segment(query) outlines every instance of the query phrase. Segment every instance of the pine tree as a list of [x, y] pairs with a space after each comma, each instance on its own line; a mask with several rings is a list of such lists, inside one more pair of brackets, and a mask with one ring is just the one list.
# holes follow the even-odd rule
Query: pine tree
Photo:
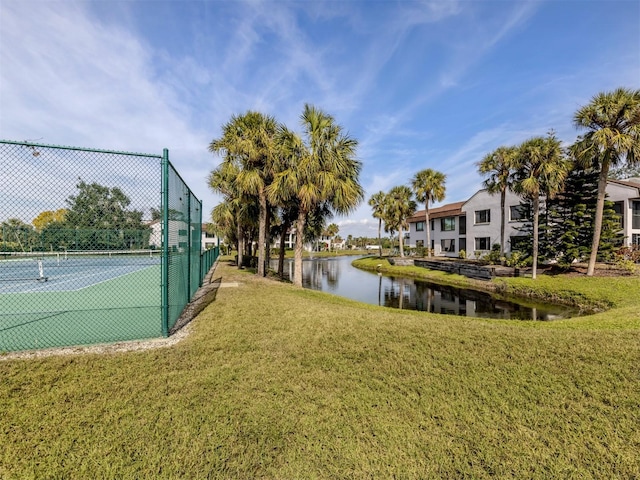
[[[567, 177], [564, 190], [552, 199], [547, 199], [540, 217], [540, 261], [557, 261], [560, 266], [570, 266], [575, 260], [582, 261], [590, 256], [593, 233], [595, 208], [597, 200], [598, 172], [574, 168]], [[615, 250], [622, 242], [619, 220], [613, 209], [613, 202], [606, 201], [603, 217], [603, 225], [599, 248], [598, 261], [607, 261], [611, 259]], [[525, 235], [531, 235], [532, 226], [528, 223], [520, 231]], [[526, 201], [523, 208], [527, 208]], [[525, 250], [524, 254], [531, 254]]]

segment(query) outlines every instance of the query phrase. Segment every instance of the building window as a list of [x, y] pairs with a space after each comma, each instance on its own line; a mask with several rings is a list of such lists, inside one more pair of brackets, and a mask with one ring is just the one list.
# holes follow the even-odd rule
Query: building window
[[526, 251], [531, 241], [531, 237], [525, 236], [510, 236], [510, 249], [513, 253], [513, 251]]
[[444, 217], [446, 218], [441, 218], [441, 231], [454, 231], [455, 229], [455, 217]]
[[455, 252], [455, 239], [442, 239], [441, 242], [441, 247], [442, 251], [449, 252]]
[[635, 229], [640, 229], [640, 201], [633, 201], [632, 204], [632, 228]]
[[637, 246], [640, 247], [640, 234], [633, 234], [632, 237], [632, 244]]
[[416, 248], [423, 248], [424, 246], [424, 240], [416, 240]]
[[613, 202], [611, 209], [614, 211], [615, 215], [615, 219], [618, 223], [620, 229], [624, 229], [624, 203], [623, 201]]
[[434, 230], [435, 221], [433, 219], [431, 220], [430, 221], [430, 227], [431, 231], [435, 231]]
[[466, 216], [460, 216], [459, 219], [459, 234], [462, 235], [466, 234]]
[[475, 224], [485, 224], [490, 223], [490, 209], [485, 209], [487, 210], [483, 210], [475, 211]]
[[516, 205], [510, 206], [510, 221], [526, 221], [531, 219], [530, 210], [528, 206], [520, 204], [521, 205]]
[[479, 238], [475, 238], [475, 250], [490, 250], [490, 237], [481, 237]]
[[459, 247], [461, 251], [464, 250], [466, 251], [466, 238], [460, 238], [459, 241]]
[[416, 222], [416, 231], [424, 231], [424, 226], [425, 222], [421, 221], [420, 222]]

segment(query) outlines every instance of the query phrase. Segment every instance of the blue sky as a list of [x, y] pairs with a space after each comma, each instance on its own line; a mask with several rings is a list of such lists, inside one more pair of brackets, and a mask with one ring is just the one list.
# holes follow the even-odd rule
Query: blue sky
[[[568, 144], [579, 134], [572, 125], [572, 115], [596, 93], [621, 87], [640, 88], [640, 2], [635, 0], [489, 1], [362, 1], [296, 2], [272, 1], [64, 1], [0, 0], [0, 138], [159, 154], [166, 146], [173, 162], [209, 212], [220, 199], [207, 189], [206, 176], [221, 160], [206, 150], [231, 115], [254, 109], [273, 116], [297, 131], [304, 103], [310, 103], [330, 113], [359, 142], [358, 155], [363, 164], [361, 179], [367, 199], [375, 192], [408, 183], [415, 172], [429, 167], [447, 174], [445, 203], [465, 200], [481, 187], [476, 162], [500, 145], [513, 145], [552, 129]], [[350, 217], [336, 217], [341, 236], [376, 236], [377, 226], [365, 201]]]

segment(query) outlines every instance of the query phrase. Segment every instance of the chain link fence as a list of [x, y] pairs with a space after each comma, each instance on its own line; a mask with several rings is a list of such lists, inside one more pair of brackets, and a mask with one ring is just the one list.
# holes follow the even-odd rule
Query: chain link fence
[[202, 205], [169, 162], [167, 149], [160, 155], [152, 155], [36, 144], [27, 142], [0, 141], [0, 352], [113, 342], [167, 336], [217, 257], [218, 250], [201, 253], [202, 231]]

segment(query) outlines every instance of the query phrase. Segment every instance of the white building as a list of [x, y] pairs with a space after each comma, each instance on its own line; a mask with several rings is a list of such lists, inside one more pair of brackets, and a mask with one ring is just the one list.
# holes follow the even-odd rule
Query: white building
[[[185, 222], [177, 220], [169, 220], [169, 249], [186, 249], [188, 245], [188, 231], [189, 225]], [[149, 223], [148, 225], [151, 230], [149, 241], [149, 246], [158, 249], [162, 247], [162, 221], [156, 220]], [[202, 224], [201, 233], [201, 250], [206, 250], [218, 246], [218, 238], [213, 234], [207, 233], [207, 224]], [[191, 229], [193, 233], [193, 227]]]
[[[484, 254], [491, 250], [492, 245], [500, 243], [501, 210], [499, 194], [491, 195], [484, 189], [478, 191], [468, 200], [430, 209], [430, 227], [431, 247], [436, 255], [458, 257], [463, 249], [468, 258], [473, 258], [476, 252]], [[614, 202], [614, 208], [621, 218], [621, 226], [624, 237], [624, 245], [640, 245], [640, 178], [622, 181], [610, 180], [607, 186], [607, 199]], [[529, 212], [523, 211], [520, 197], [508, 190], [505, 203], [505, 252], [512, 251], [518, 242], [528, 240], [519, 230], [529, 221]], [[413, 247], [426, 247], [425, 210], [420, 210], [408, 219], [409, 231], [405, 237], [407, 246]]]

